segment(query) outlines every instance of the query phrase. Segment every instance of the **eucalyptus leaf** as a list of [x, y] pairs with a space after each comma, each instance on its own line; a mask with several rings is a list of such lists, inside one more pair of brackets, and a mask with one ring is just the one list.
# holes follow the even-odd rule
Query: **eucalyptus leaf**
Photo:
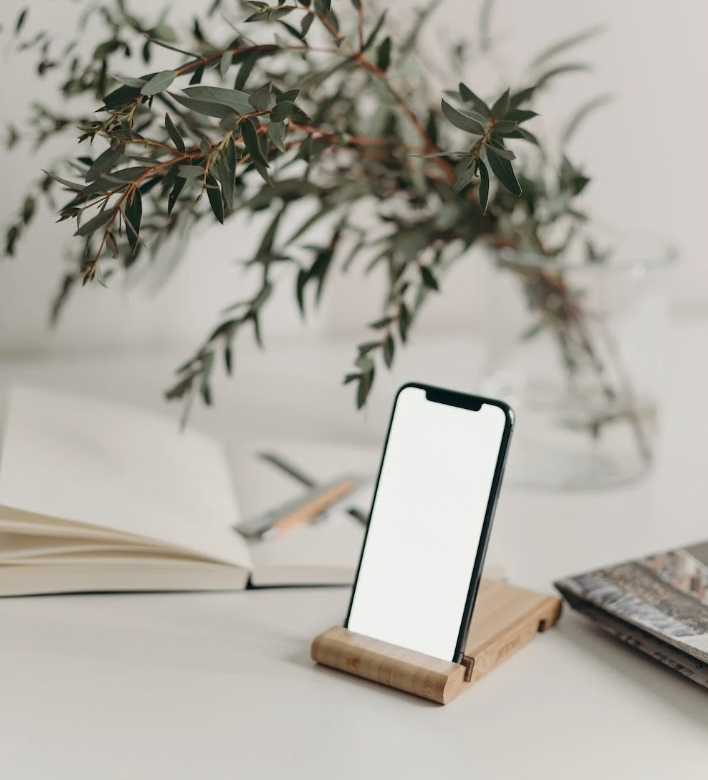
[[483, 214], [486, 213], [489, 200], [490, 180], [488, 170], [483, 160], [479, 159], [478, 162], [478, 167], [480, 179], [479, 189], [478, 191], [480, 206]]
[[12, 257], [15, 255], [16, 244], [20, 234], [20, 228], [16, 225], [11, 225], [6, 232], [5, 251], [6, 255]]
[[154, 96], [166, 90], [172, 83], [174, 81], [175, 75], [174, 71], [168, 70], [164, 70], [151, 77], [140, 89], [141, 94], [148, 96]]
[[249, 101], [249, 96], [244, 92], [238, 90], [212, 86], [198, 85], [185, 87], [183, 91], [188, 98], [196, 100], [227, 107], [231, 109], [236, 113], [241, 115], [253, 113], [253, 107]]
[[527, 141], [531, 143], [536, 146], [540, 147], [540, 143], [534, 134], [524, 128], [517, 127], [513, 132], [509, 133], [506, 137], [508, 139], [522, 139]]
[[97, 45], [93, 53], [93, 60], [104, 60], [119, 49], [121, 48], [121, 43], [117, 38], [113, 38]]
[[17, 18], [14, 29], [15, 35], [19, 34], [23, 27], [26, 21], [28, 15], [29, 9], [25, 7], [20, 13]]
[[368, 345], [366, 344], [358, 346], [359, 356], [355, 362], [356, 367], [360, 369], [363, 373], [367, 373], [373, 371], [375, 367], [375, 364], [373, 360], [368, 354], [371, 349], [379, 346], [379, 342], [372, 342]]
[[535, 89], [540, 89], [557, 76], [568, 73], [586, 71], [590, 70], [590, 66], [584, 63], [569, 63], [567, 64], [558, 66], [547, 71], [539, 77], [535, 85]]
[[194, 71], [190, 80], [189, 85], [200, 85], [205, 70], [204, 65], [199, 65]]
[[303, 39], [305, 39], [311, 27], [315, 17], [313, 13], [307, 13], [303, 18], [301, 22], [301, 32]]
[[439, 291], [439, 285], [433, 273], [429, 267], [424, 265], [420, 265], [420, 271], [423, 283], [428, 288], [432, 290]]
[[202, 167], [193, 165], [180, 165], [178, 171], [179, 178], [188, 179], [194, 179], [203, 177], [205, 171]]
[[513, 110], [532, 99], [536, 90], [536, 85], [519, 90], [511, 94], [510, 99], [510, 110]]
[[252, 93], [248, 99], [250, 106], [257, 111], [265, 111], [271, 108], [275, 103], [275, 98], [273, 94], [272, 86], [272, 82], [267, 82]]
[[476, 175], [476, 166], [472, 166], [461, 172], [456, 179], [453, 186], [453, 191], [458, 193], [465, 189], [474, 179]]
[[[90, 197], [97, 194], [120, 188], [116, 186], [120, 181], [117, 179], [110, 179], [104, 174], [95, 181], [82, 188], [76, 197], [77, 202], [82, 202], [86, 200]], [[127, 182], [123, 182], [124, 187]]]
[[276, 103], [284, 102], [286, 101], [294, 103], [300, 93], [300, 89], [291, 89], [284, 92], [278, 92], [276, 95]]
[[377, 66], [381, 71], [386, 72], [390, 66], [391, 58], [391, 48], [392, 44], [390, 36], [384, 39], [377, 52]]
[[232, 211], [234, 206], [235, 184], [236, 169], [237, 163], [237, 155], [233, 137], [230, 137], [222, 150], [217, 163], [224, 202], [229, 211]]
[[290, 117], [295, 110], [296, 106], [290, 101], [277, 102], [272, 110], [270, 116], [271, 122], [279, 123]]
[[[170, 96], [179, 103], [190, 110], [202, 115], [216, 118], [223, 119], [233, 116], [236, 112], [222, 103], [191, 98], [185, 95], [173, 94]], [[188, 89], [194, 89], [193, 86]]]
[[220, 62], [219, 68], [222, 79], [225, 77], [232, 63], [233, 58], [233, 54], [229, 51], [224, 51], [221, 57]]
[[124, 209], [124, 214], [129, 244], [133, 253], [135, 253], [139, 244], [139, 235], [142, 217], [142, 197], [139, 189], [135, 189], [127, 199]]
[[140, 88], [123, 85], [114, 90], [104, 97], [104, 105], [109, 110], [115, 110], [140, 97], [142, 93]]
[[108, 172], [119, 163], [124, 154], [124, 147], [118, 146], [115, 148], [110, 148], [103, 152], [93, 163], [86, 173], [85, 178], [86, 182], [91, 182], [96, 180], [104, 173]]
[[392, 334], [388, 333], [385, 338], [383, 344], [383, 353], [384, 361], [387, 367], [391, 368], [394, 359], [395, 349], [395, 343]]
[[175, 182], [169, 194], [167, 210], [168, 217], [171, 217], [173, 211], [180, 195], [186, 184], [186, 178], [178, 178]]
[[213, 213], [218, 222], [222, 224], [224, 223], [224, 206], [222, 198], [221, 190], [214, 176], [210, 172], [206, 178], [206, 184], [207, 196]]
[[268, 163], [264, 155], [255, 123], [249, 119], [245, 119], [241, 126], [242, 137], [246, 150], [250, 155], [253, 161], [264, 168], [268, 168]]
[[445, 101], [445, 100], [441, 100], [441, 106], [443, 114], [448, 121], [456, 127], [468, 133], [479, 135], [485, 133], [485, 128], [477, 121], [463, 114]]
[[460, 82], [459, 87], [459, 93], [463, 102], [471, 104], [475, 111], [487, 118], [490, 114], [490, 109], [486, 102], [478, 96], [467, 86], [464, 83]]
[[83, 184], [72, 182], [44, 169], [42, 169], [45, 174], [53, 180], [60, 184], [68, 189], [75, 191], [80, 191], [84, 188]]
[[248, 56], [242, 63], [239, 69], [234, 85], [234, 89], [239, 91], [243, 90], [254, 67], [259, 58], [258, 52], [251, 52]]
[[285, 126], [280, 122], [271, 121], [268, 126], [267, 133], [268, 137], [277, 149], [282, 152], [285, 152], [284, 140], [285, 136]]
[[464, 109], [458, 109], [460, 113], [467, 117], [472, 119], [480, 124], [486, 128], [490, 120], [477, 112], [471, 111]]
[[510, 89], [506, 89], [500, 96], [491, 107], [490, 112], [491, 116], [500, 119], [505, 117], [510, 108]]
[[115, 209], [106, 209], [81, 225], [76, 231], [75, 235], [85, 237], [92, 234], [104, 226], [115, 217]]
[[115, 75], [114, 78], [121, 83], [130, 87], [140, 89], [146, 84], [147, 80], [144, 78], [137, 78], [118, 75]]
[[373, 385], [373, 381], [375, 372], [373, 368], [369, 372], [365, 372], [360, 375], [356, 398], [357, 408], [360, 409], [365, 405]]
[[[423, 159], [431, 159], [445, 157], [470, 157], [470, 151], [451, 151], [449, 152], [437, 152], [425, 154], [416, 154], [411, 156]], [[482, 138], [482, 136], [473, 136], [474, 141]]]
[[507, 149], [494, 144], [495, 143], [489, 143], [485, 144], [485, 148], [494, 155], [505, 159], [506, 160], [513, 160], [517, 158], [513, 151]]
[[36, 200], [32, 195], [28, 195], [25, 199], [23, 204], [21, 217], [22, 221], [25, 225], [29, 224], [33, 217], [35, 212], [36, 206]]
[[493, 130], [494, 135], [506, 135], [512, 132], [517, 129], [518, 122], [514, 121], [504, 120], [499, 120], [494, 123]]
[[305, 288], [309, 280], [309, 272], [305, 269], [300, 269], [297, 276], [296, 283], [296, 298], [300, 312], [303, 317], [305, 316], [305, 309], [304, 294]]
[[387, 327], [394, 321], [394, 317], [388, 316], [374, 322], [370, 323], [369, 327], [379, 330], [383, 328]]
[[281, 25], [297, 39], [304, 42], [306, 39], [302, 32], [292, 25], [284, 21], [280, 21]]
[[361, 49], [362, 53], [368, 50], [374, 43], [385, 22], [388, 10], [384, 10], [379, 17], [371, 32], [365, 41]]
[[230, 343], [226, 343], [223, 354], [224, 356], [224, 360], [225, 370], [228, 376], [233, 376], [233, 351]]
[[537, 112], [530, 110], [515, 108], [506, 113], [506, 118], [508, 121], [512, 121], [516, 123], [521, 123], [537, 116], [538, 116]]
[[[497, 153], [488, 154], [487, 160], [492, 171], [501, 184], [512, 194], [518, 197], [522, 194], [522, 191], [510, 161]], [[486, 149], [492, 150], [491, 146]]]
[[405, 303], [401, 302], [399, 305], [398, 316], [398, 322], [399, 334], [402, 342], [406, 344], [411, 322], [411, 318], [409, 310]]
[[[120, 184], [132, 182], [138, 179], [146, 173], [150, 169], [145, 166], [132, 166], [130, 167], [121, 169], [107, 173], [102, 174], [101, 178], [109, 182], [120, 183]], [[87, 187], [84, 191], [85, 193], [88, 189]]]
[[289, 15], [293, 10], [297, 10], [295, 6], [289, 6], [281, 5], [271, 12], [271, 21], [278, 21], [282, 20], [285, 16]]
[[186, 151], [186, 147], [183, 139], [177, 128], [174, 124], [168, 113], [166, 113], [164, 121], [167, 131], [177, 150], [184, 154]]

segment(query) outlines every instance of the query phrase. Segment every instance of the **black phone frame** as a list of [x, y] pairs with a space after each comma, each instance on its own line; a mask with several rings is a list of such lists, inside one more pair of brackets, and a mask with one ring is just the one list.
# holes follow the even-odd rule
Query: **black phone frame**
[[[453, 657], [451, 662], [462, 663], [480, 583], [494, 516], [503, 478], [509, 446], [515, 419], [513, 410], [505, 402], [495, 399], [463, 393], [416, 382], [410, 382], [401, 386], [396, 393], [387, 431], [375, 485], [369, 518], [372, 517], [398, 399], [402, 391], [408, 388], [415, 388], [425, 391], [427, 400], [477, 411], [484, 405], [496, 406], [504, 412], [505, 424], [496, 463], [478, 546]], [[370, 521], [366, 529], [344, 624], [345, 629], [348, 626], [370, 527]]]

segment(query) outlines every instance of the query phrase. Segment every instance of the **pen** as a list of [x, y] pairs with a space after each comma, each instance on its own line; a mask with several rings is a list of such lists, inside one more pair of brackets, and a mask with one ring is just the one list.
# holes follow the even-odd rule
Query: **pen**
[[344, 498], [355, 487], [355, 480], [351, 478], [341, 478], [337, 480], [311, 489], [304, 495], [247, 520], [236, 527], [245, 537], [265, 539], [274, 537], [299, 524], [315, 518], [333, 504]]
[[[308, 487], [315, 487], [318, 483], [298, 467], [278, 454], [270, 452], [260, 452], [258, 457], [265, 460], [291, 476], [302, 484]], [[368, 514], [355, 507], [351, 506], [345, 508], [345, 512], [365, 526], [368, 524]]]

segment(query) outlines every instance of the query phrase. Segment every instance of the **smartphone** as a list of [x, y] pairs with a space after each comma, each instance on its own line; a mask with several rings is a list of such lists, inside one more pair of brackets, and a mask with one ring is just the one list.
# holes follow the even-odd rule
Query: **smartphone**
[[368, 527], [366, 533], [345, 625], [354, 632], [446, 660], [462, 662], [514, 421], [512, 409], [503, 402], [415, 383], [403, 385], [396, 395], [375, 489]]

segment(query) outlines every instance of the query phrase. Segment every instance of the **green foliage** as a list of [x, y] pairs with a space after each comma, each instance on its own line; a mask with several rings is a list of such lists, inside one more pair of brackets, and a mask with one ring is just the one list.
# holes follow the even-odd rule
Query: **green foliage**
[[[534, 59], [526, 86], [482, 98], [462, 81], [439, 102], [413, 62], [419, 57], [420, 38], [436, 2], [421, 10], [407, 31], [393, 14], [374, 12], [367, 0], [337, 1], [247, 2], [240, 22], [226, 21], [220, 0], [204, 0], [186, 36], [169, 26], [164, 13], [152, 21], [131, 11], [126, 0], [102, 0], [86, 6], [77, 39], [62, 45], [45, 32], [27, 33], [28, 15], [23, 11], [12, 30], [20, 49], [36, 52], [38, 74], [51, 74], [64, 103], [61, 112], [38, 103], [25, 124], [29, 140], [37, 145], [78, 126], [80, 151], [44, 175], [24, 200], [5, 237], [6, 254], [13, 255], [42, 198], [54, 209], [57, 196], [65, 200], [58, 210], [60, 220], [75, 220], [75, 266], [63, 278], [51, 312], [54, 320], [75, 288], [147, 264], [176, 232], [189, 232], [197, 222], [268, 213], [257, 251], [244, 263], [260, 280], [257, 292], [232, 305], [191, 359], [182, 366], [167, 398], [212, 401], [212, 375], [220, 364], [229, 375], [234, 371], [234, 339], [247, 327], [260, 344], [261, 322], [275, 286], [275, 267], [291, 267], [295, 296], [303, 315], [321, 301], [330, 274], [354, 268], [385, 270], [386, 293], [381, 317], [369, 325], [370, 337], [359, 346], [354, 366], [344, 382], [356, 384], [356, 405], [365, 405], [380, 363], [390, 369], [400, 345], [406, 343], [427, 296], [443, 289], [445, 271], [476, 242], [543, 249], [543, 231], [560, 221], [583, 218], [573, 203], [589, 181], [565, 158], [558, 172], [548, 167], [545, 149], [525, 125], [537, 116], [531, 106], [541, 89], [558, 76], [585, 65], [558, 63], [556, 57], [595, 31], [560, 42]], [[284, 237], [280, 223], [295, 202], [308, 204], [310, 212], [295, 231]], [[484, 0], [480, 20], [480, 50], [490, 51], [492, 2]], [[156, 46], [171, 52], [172, 68], [155, 72], [150, 66]], [[89, 30], [103, 29], [87, 57], [78, 44]], [[584, 106], [566, 128], [565, 141], [573, 135], [579, 123], [597, 104]], [[517, 165], [517, 154], [535, 153], [537, 170]], [[377, 225], [362, 215], [362, 204], [376, 203]], [[13, 125], [7, 133], [8, 149], [22, 140]], [[96, 112], [70, 111], [92, 99]], [[462, 47], [453, 48], [453, 61], [462, 61]]]

